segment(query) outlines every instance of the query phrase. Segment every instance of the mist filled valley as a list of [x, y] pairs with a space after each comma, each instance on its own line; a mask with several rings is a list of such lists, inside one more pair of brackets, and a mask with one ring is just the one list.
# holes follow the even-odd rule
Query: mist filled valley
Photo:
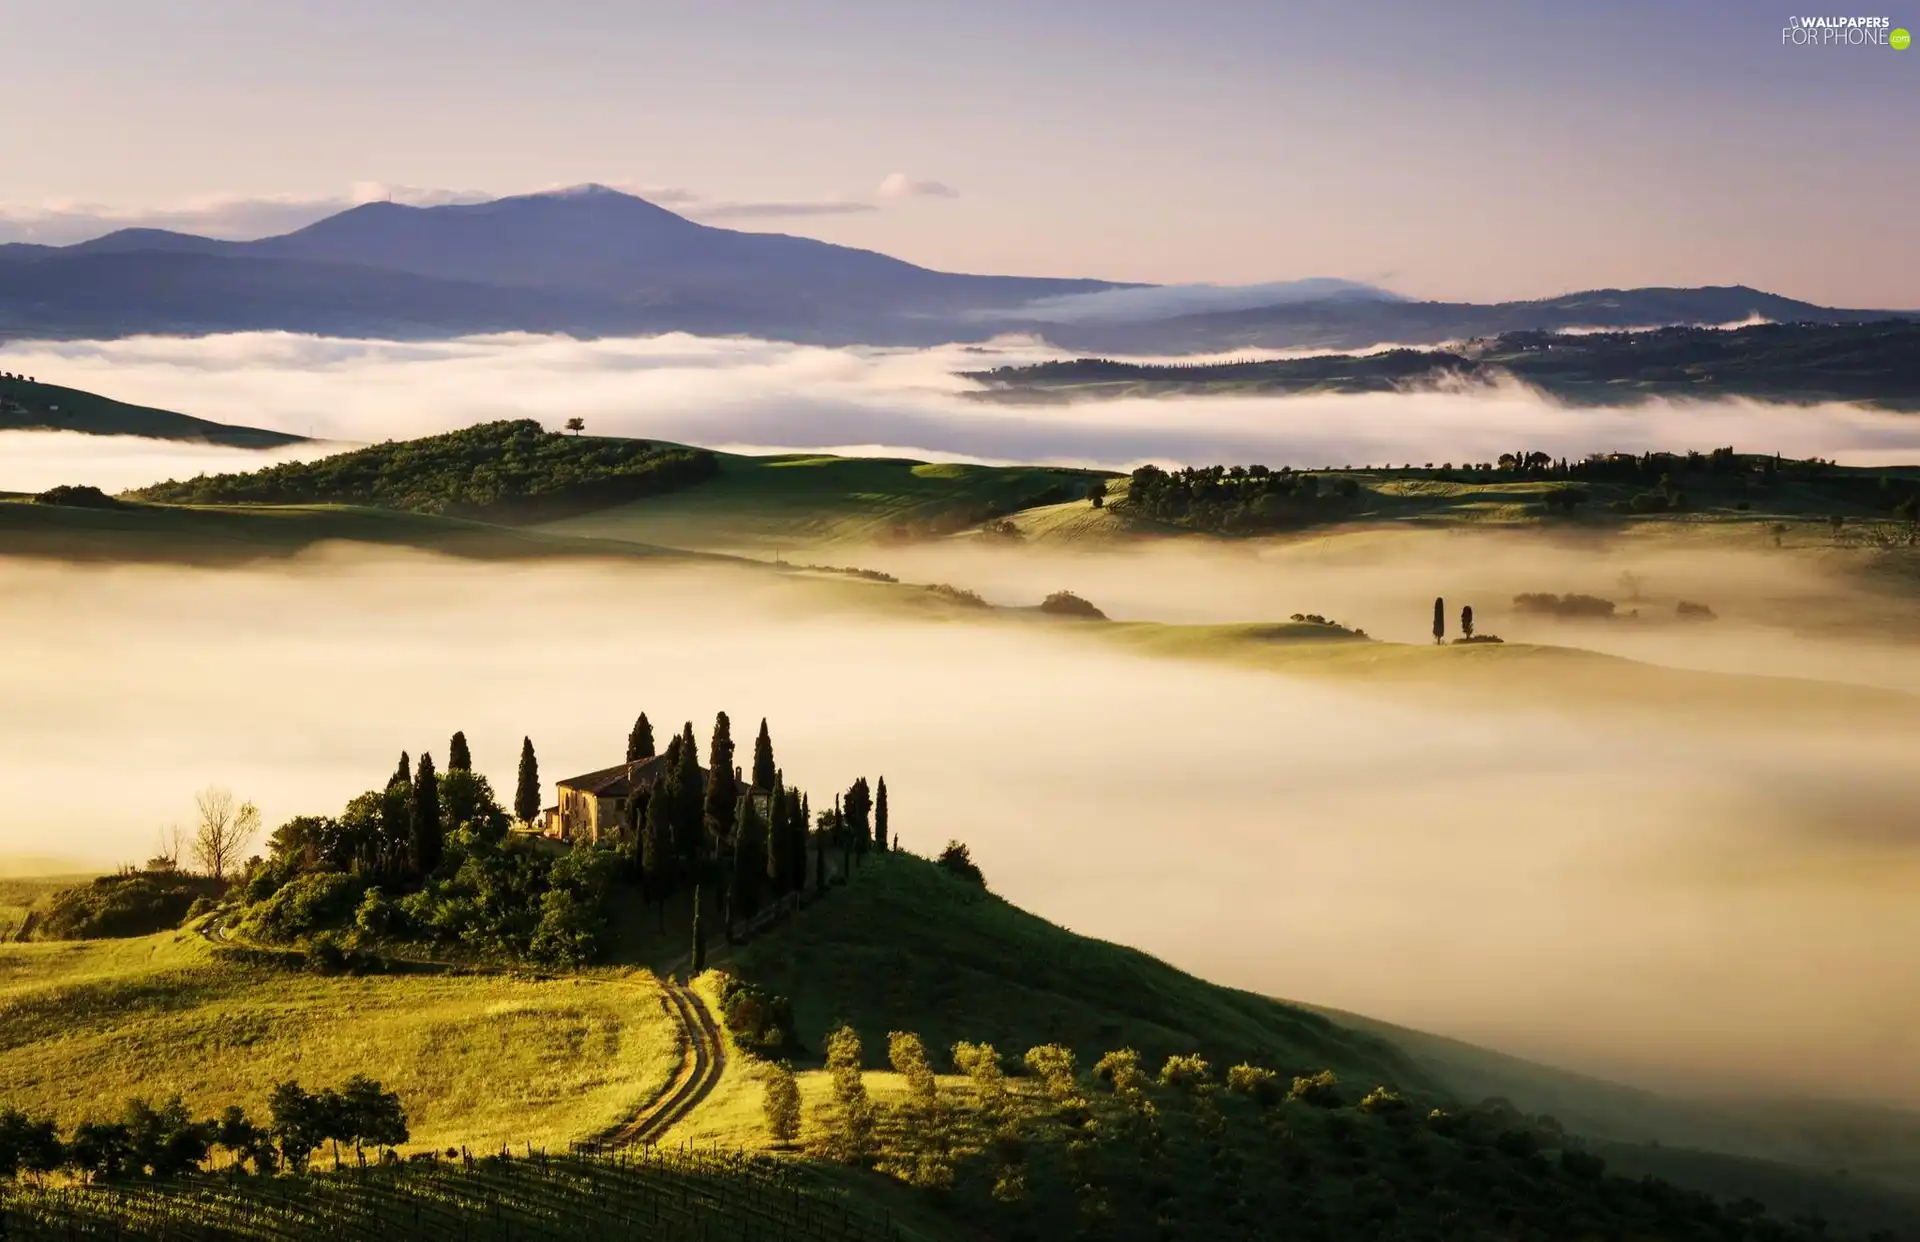
[[[909, 618], [878, 603], [888, 588], [680, 565], [565, 562], [515, 567], [337, 548], [247, 570], [6, 564], [0, 643], [35, 655], [0, 669], [9, 849], [110, 864], [150, 854], [161, 825], [190, 818], [194, 790], [217, 781], [258, 802], [269, 826], [299, 813], [328, 813], [380, 779], [396, 750], [435, 748], [456, 728], [471, 737], [476, 767], [506, 787], [522, 734], [532, 736], [547, 780], [616, 762], [626, 726], [643, 709], [665, 728], [727, 710], [737, 722], [771, 719], [790, 781], [820, 791], [885, 774], [899, 842], [924, 855], [965, 839], [996, 891], [1078, 931], [1138, 946], [1217, 981], [1483, 1042], [1510, 1052], [1688, 1093], [1821, 1094], [1920, 1104], [1920, 1073], [1908, 1053], [1920, 992], [1909, 947], [1920, 927], [1911, 725], [1846, 732], [1692, 702], [1687, 714], [1589, 711], [1548, 662], [1510, 706], [1429, 684], [1417, 695], [1357, 678], [1290, 675], [1130, 654], [1069, 623]], [[895, 568], [1017, 596], [1063, 579], [1119, 616], [1250, 620], [1321, 606], [1411, 638], [1440, 577], [1385, 563], [1347, 572], [1156, 553], [1078, 561], [960, 552], [895, 557]], [[1780, 639], [1740, 660], [1781, 677], [1803, 672]], [[1614, 567], [1561, 562], [1572, 587]], [[1677, 580], [1679, 563], [1647, 572], [1649, 590]]]

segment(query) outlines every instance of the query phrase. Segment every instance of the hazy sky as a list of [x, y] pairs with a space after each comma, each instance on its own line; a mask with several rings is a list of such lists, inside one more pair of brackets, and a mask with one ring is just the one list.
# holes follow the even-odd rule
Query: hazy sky
[[[1910, 227], [1920, 171], [1911, 154], [1920, 107], [1920, 49], [1781, 46], [1793, 8], [1745, 3], [1286, 3], [1281, 0], [876, 2], [497, 0], [281, 0], [11, 0], [0, 12], [11, 122], [0, 129], [1, 237], [65, 240], [102, 220], [146, 219], [231, 233], [274, 231], [374, 185], [507, 193], [594, 180], [659, 192], [678, 208], [739, 227], [801, 232], [948, 268], [1174, 281], [1239, 282], [1325, 275], [1375, 280], [1418, 296], [1525, 297], [1599, 285], [1745, 283], [1833, 304], [1920, 307], [1920, 253]], [[1920, 28], [1920, 8], [1891, 22]]]

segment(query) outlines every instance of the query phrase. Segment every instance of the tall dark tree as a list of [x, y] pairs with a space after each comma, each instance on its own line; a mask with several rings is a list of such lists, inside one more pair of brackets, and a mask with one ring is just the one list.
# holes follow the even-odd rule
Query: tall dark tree
[[844, 825], [848, 840], [855, 855], [864, 857], [872, 844], [871, 820], [872, 798], [869, 785], [865, 777], [859, 777], [846, 793], [844, 805]]
[[764, 790], [771, 789], [777, 777], [773, 748], [767, 721], [763, 717], [755, 742], [751, 782], [754, 787]]
[[1434, 601], [1432, 631], [1434, 640], [1437, 644], [1444, 641], [1445, 629], [1445, 609], [1444, 598], [1438, 598]]
[[791, 865], [792, 855], [787, 836], [789, 821], [786, 812], [786, 797], [780, 774], [777, 769], [770, 784], [767, 803], [766, 847], [763, 871], [770, 895], [776, 899], [785, 896], [792, 888]]
[[808, 830], [807, 811], [804, 795], [796, 790], [788, 790], [786, 803], [788, 844], [791, 851], [791, 864], [789, 870], [791, 888], [797, 892], [803, 892], [806, 886], [808, 867]]
[[692, 943], [690, 976], [697, 976], [705, 971], [705, 932], [702, 921], [702, 885], [696, 882], [693, 893], [691, 929]]
[[656, 752], [652, 728], [647, 716], [643, 711], [638, 717], [630, 733], [627, 745], [626, 758], [629, 763], [654, 757]]
[[402, 751], [396, 771], [390, 778], [388, 785], [396, 783], [411, 785], [413, 779], [410, 758], [406, 751]]
[[693, 737], [692, 725], [689, 721], [679, 739], [673, 765], [675, 773], [672, 816], [674, 850], [685, 873], [696, 880], [703, 877], [706, 860], [709, 856], [707, 837], [703, 822], [703, 787], [698, 761], [697, 745]]
[[1462, 608], [1460, 616], [1460, 628], [1464, 638], [1473, 638], [1474, 616], [1472, 607], [1469, 605]]
[[449, 744], [447, 768], [448, 772], [472, 772], [472, 763], [468, 743], [463, 732], [456, 732], [452, 737]]
[[439, 783], [430, 754], [423, 753], [419, 761], [412, 792], [410, 847], [410, 867], [415, 874], [423, 877], [431, 874], [440, 864], [443, 853], [443, 835]]
[[[655, 787], [647, 803], [645, 819], [641, 834], [640, 853], [643, 893], [647, 899], [661, 903], [661, 928], [664, 932], [665, 904], [673, 892], [677, 860], [673, 848], [673, 800], [668, 785], [677, 778], [670, 761], [667, 772]], [[673, 744], [668, 750], [672, 758]]]
[[883, 775], [877, 782], [873, 807], [873, 819], [875, 842], [877, 848], [881, 853], [891, 849], [889, 831], [889, 816], [887, 790]]
[[718, 848], [730, 839], [736, 812], [735, 805], [738, 795], [734, 763], [734, 744], [730, 735], [730, 720], [723, 710], [717, 714], [708, 754], [708, 774], [705, 795], [704, 818], [706, 830], [718, 854]]
[[530, 738], [523, 738], [523, 747], [520, 755], [514, 807], [514, 814], [522, 822], [531, 824], [539, 815], [541, 808], [541, 786], [536, 755]]
[[759, 911], [765, 886], [764, 878], [768, 835], [751, 797], [740, 799], [733, 829], [733, 872], [730, 897], [729, 921], [752, 919]]

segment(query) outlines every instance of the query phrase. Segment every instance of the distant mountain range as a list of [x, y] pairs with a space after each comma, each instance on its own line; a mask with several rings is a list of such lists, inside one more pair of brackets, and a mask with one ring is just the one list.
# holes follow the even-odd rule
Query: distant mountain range
[[1483, 305], [1408, 301], [1351, 281], [1315, 280], [1234, 289], [937, 272], [874, 252], [787, 235], [744, 232], [698, 224], [637, 197], [597, 186], [469, 204], [419, 208], [382, 201], [359, 206], [282, 236], [238, 243], [152, 229], [126, 229], [71, 246], [0, 245], [0, 338], [68, 338], [271, 330], [425, 339], [513, 329], [595, 336], [681, 331], [826, 343], [927, 344], [1027, 331], [1070, 348], [1104, 352], [1208, 351], [1249, 346], [1355, 348], [1382, 342], [1425, 343], [1518, 330], [1729, 322], [1753, 317], [1849, 323], [1877, 312], [1833, 310], [1744, 288], [1611, 290], [1543, 301]]

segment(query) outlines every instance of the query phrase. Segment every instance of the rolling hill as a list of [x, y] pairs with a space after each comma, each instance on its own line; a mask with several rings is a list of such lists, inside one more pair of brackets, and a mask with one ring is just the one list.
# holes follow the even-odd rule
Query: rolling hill
[[276, 448], [306, 442], [306, 437], [262, 429], [219, 423], [165, 410], [126, 404], [89, 392], [14, 376], [0, 377], [0, 430], [50, 430], [79, 432], [92, 435], [123, 435], [252, 449]]

